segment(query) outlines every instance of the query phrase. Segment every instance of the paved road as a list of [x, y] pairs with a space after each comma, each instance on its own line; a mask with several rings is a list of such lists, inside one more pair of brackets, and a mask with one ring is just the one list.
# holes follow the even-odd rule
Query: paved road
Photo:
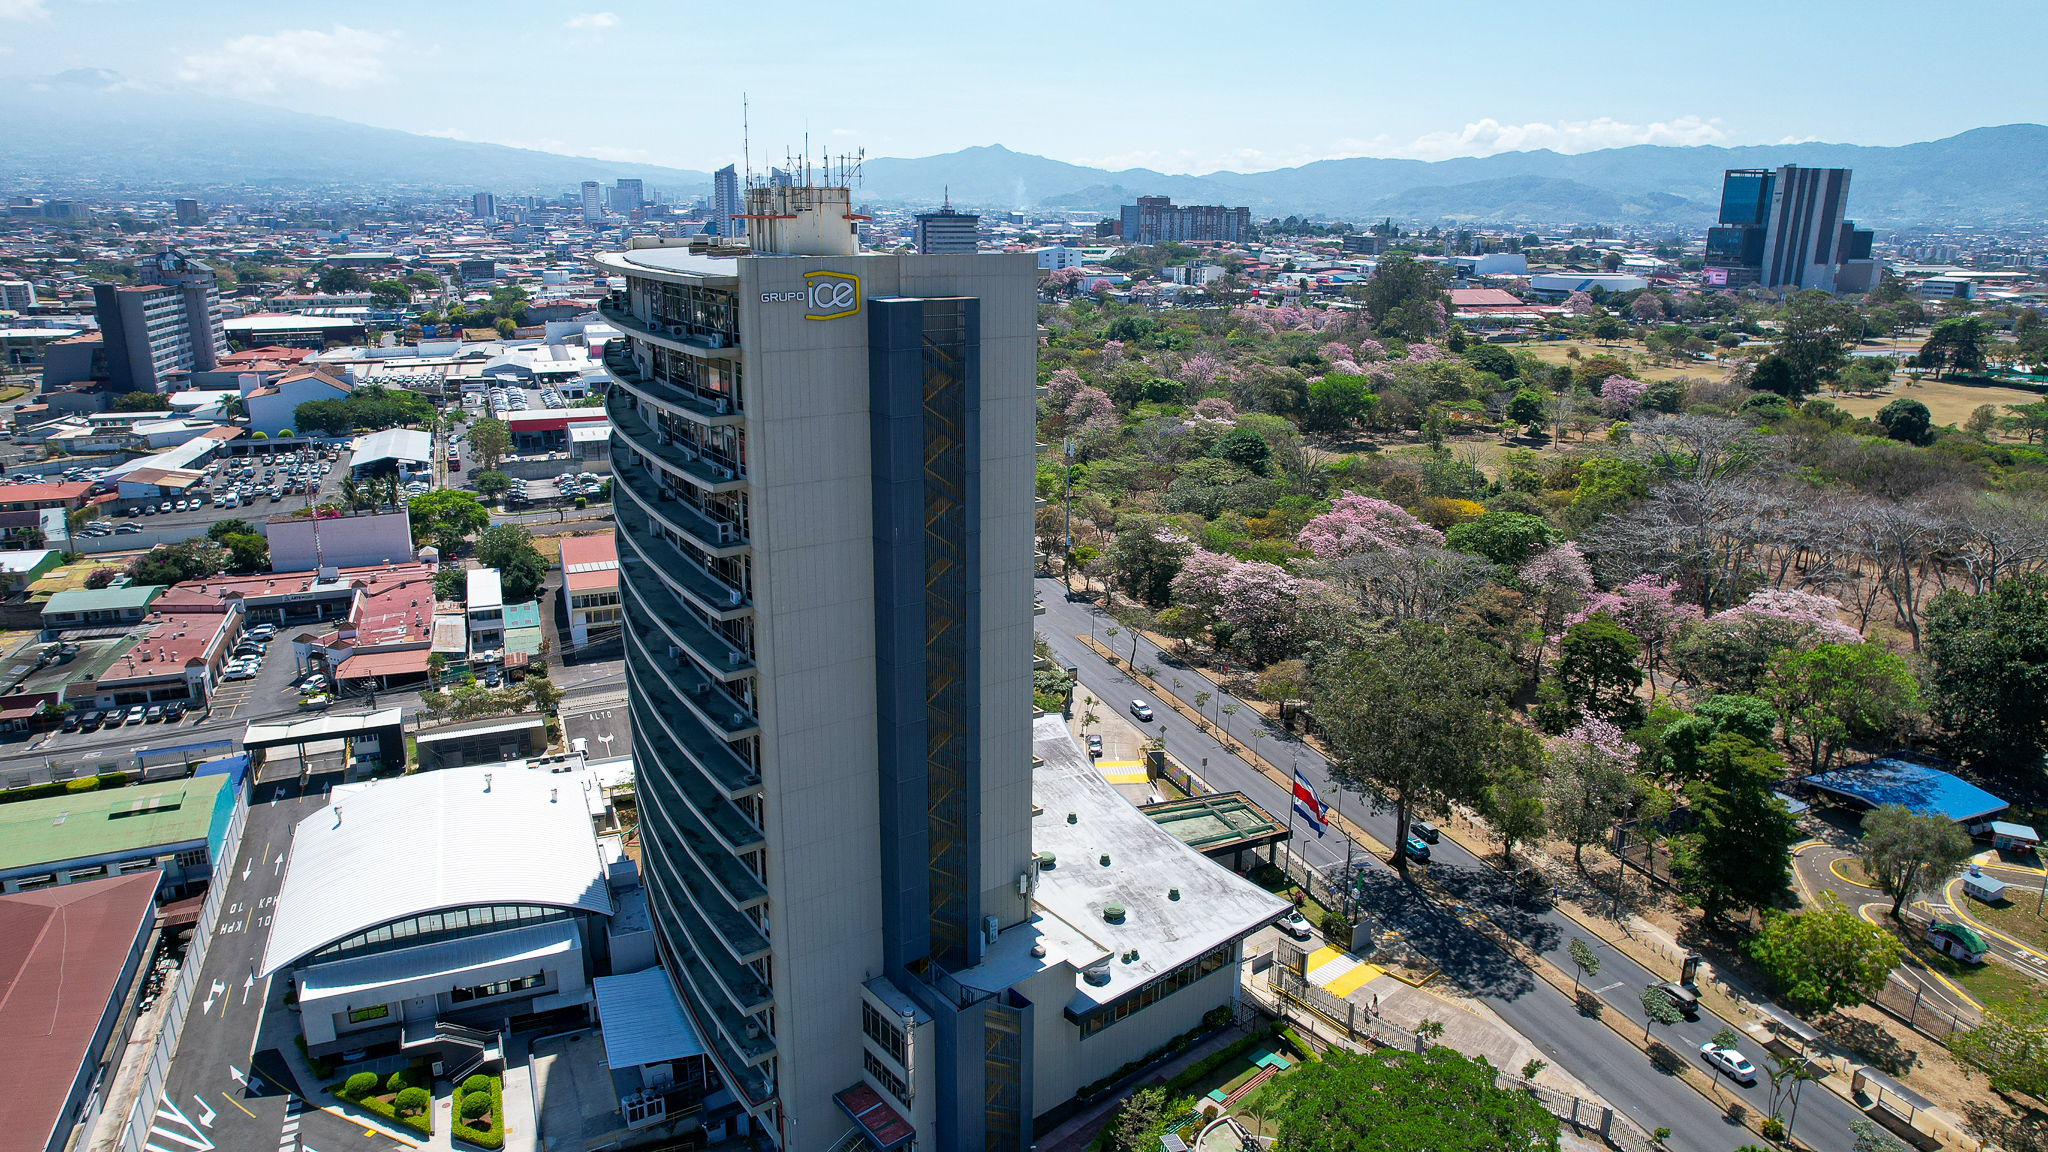
[[[1562, 1067], [1648, 1130], [1661, 1126], [1674, 1130], [1668, 1145], [1678, 1152], [1726, 1152], [1754, 1138], [1684, 1082], [1655, 1068], [1644, 1055], [1598, 1020], [1582, 1014], [1568, 996], [1542, 981], [1375, 858], [1362, 872], [1367, 908], [1398, 927], [1454, 981], [1479, 997]], [[1566, 971], [1573, 970], [1565, 947], [1585, 931], [1549, 907], [1520, 905], [1506, 879], [1447, 838], [1434, 847], [1429, 876], [1507, 932], [1541, 951]], [[1088, 603], [1069, 601], [1058, 580], [1040, 579], [1035, 587], [1048, 611], [1035, 624], [1064, 664], [1078, 668], [1084, 690], [1120, 710], [1133, 697], [1150, 696], [1076, 637], [1115, 623]], [[1169, 751], [1219, 788], [1240, 790], [1275, 814], [1290, 809], [1288, 793], [1177, 712], [1161, 706], [1150, 728], [1165, 725]], [[1607, 1011], [1644, 1027], [1638, 995], [1644, 984], [1663, 979], [1599, 940], [1587, 940], [1603, 963], [1590, 988]], [[1803, 1143], [1830, 1152], [1852, 1148], [1854, 1109], [1828, 1090], [1807, 1086], [1794, 1130]], [[1263, 729], [1260, 753], [1276, 765], [1298, 764], [1326, 801], [1336, 801], [1320, 754], [1274, 729]], [[1161, 668], [1157, 681], [1170, 688], [1176, 676], [1185, 684], [1176, 693], [1191, 704], [1196, 692], [1217, 690], [1207, 676], [1140, 640], [1136, 662]], [[1699, 1045], [1729, 1023], [1705, 1012], [1699, 1021], [1653, 1028], [1656, 1039], [1696, 1062]], [[1384, 843], [1392, 840], [1394, 819], [1391, 810], [1375, 814], [1355, 793], [1341, 799], [1343, 814]], [[1335, 832], [1320, 839], [1300, 835], [1292, 846], [1315, 867], [1343, 864], [1347, 842]], [[1747, 1090], [1721, 1083], [1754, 1114], [1768, 1113], [1769, 1082], [1764, 1078]], [[1256, 721], [1247, 709], [1229, 722], [1231, 736], [1248, 744]], [[1119, 654], [1129, 653], [1130, 636], [1116, 637]], [[1760, 1055], [1753, 1043], [1745, 1046], [1753, 1060]], [[1219, 694], [1208, 710], [1230, 699]]]
[[[297, 822], [321, 808], [330, 776], [318, 776], [304, 793], [295, 782], [257, 784], [239, 856], [231, 873], [215, 880], [229, 885], [167, 1084], [166, 1094], [154, 1118], [151, 1145], [169, 1152], [208, 1152], [193, 1139], [233, 1152], [294, 1152], [289, 1136], [311, 1152], [393, 1152], [405, 1146], [318, 1109], [321, 1086], [293, 1081], [279, 1052], [257, 1048], [257, 1034], [266, 1002], [274, 1013], [283, 1011], [284, 982], [257, 977], [286, 853]], [[312, 1093], [315, 1107], [300, 1107], [290, 1100], [297, 1093]]]
[[[1847, 908], [1876, 924], [1891, 915], [1892, 898], [1876, 888], [1853, 880], [1844, 863], [1854, 859], [1854, 854], [1831, 843], [1803, 845], [1794, 855], [1795, 879], [1806, 902], [1817, 903], [1822, 892], [1830, 893]], [[1934, 1007], [1970, 1025], [1980, 1018], [1982, 1006], [1953, 984], [1917, 963], [1902, 962], [1894, 971]], [[1916, 900], [1903, 913], [1911, 924], [1923, 917], [1932, 919], [1937, 912], [1945, 919], [1950, 911], [1946, 903]]]

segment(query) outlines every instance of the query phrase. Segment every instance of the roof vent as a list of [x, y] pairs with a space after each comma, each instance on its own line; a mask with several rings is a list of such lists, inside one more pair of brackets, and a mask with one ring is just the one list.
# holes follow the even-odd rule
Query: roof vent
[[1180, 898], [1180, 890], [1176, 887], [1171, 887], [1168, 892], [1168, 899], [1171, 901], [1178, 901]]
[[1070, 812], [1067, 815], [1066, 822], [1071, 825], [1076, 824], [1078, 819], [1077, 814], [1078, 813]]
[[1042, 870], [1053, 870], [1056, 866], [1056, 854], [1050, 850], [1037, 853], [1038, 866]]
[[1099, 859], [1100, 866], [1106, 867], [1110, 866], [1111, 862], [1110, 854], [1102, 853]]
[[1126, 915], [1126, 910], [1122, 905], [1113, 903], [1105, 905], [1102, 914], [1105, 921], [1109, 923], [1122, 923]]
[[1043, 943], [1034, 943], [1029, 950], [1030, 954], [1033, 958], [1044, 958], [1047, 954], [1047, 949]]
[[1093, 986], [1102, 986], [1110, 983], [1111, 971], [1106, 961], [1086, 968], [1083, 973], [1084, 981]]

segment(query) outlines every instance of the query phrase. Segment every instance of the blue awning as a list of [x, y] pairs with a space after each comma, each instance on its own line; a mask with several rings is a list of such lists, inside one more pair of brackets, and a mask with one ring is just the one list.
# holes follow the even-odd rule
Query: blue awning
[[658, 967], [631, 974], [596, 978], [593, 982], [608, 1065], [619, 1068], [651, 1065], [706, 1053], [702, 1043], [684, 1015], [664, 972]]
[[1897, 803], [1923, 815], [1941, 815], [1958, 822], [1973, 821], [2007, 808], [2007, 802], [1947, 772], [1901, 760], [1883, 758], [1806, 777], [1800, 782], [1871, 807]]

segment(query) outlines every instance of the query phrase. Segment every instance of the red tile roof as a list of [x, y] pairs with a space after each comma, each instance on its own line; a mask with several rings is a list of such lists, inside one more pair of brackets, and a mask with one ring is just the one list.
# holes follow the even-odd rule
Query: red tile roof
[[89, 493], [94, 485], [88, 481], [75, 482], [39, 483], [0, 485], [0, 505], [36, 502], [69, 502], [81, 500]]
[[0, 1082], [9, 1085], [8, 1123], [0, 1127], [0, 1152], [42, 1152], [60, 1123], [72, 1084], [82, 1066], [98, 1056], [91, 1044], [138, 936], [152, 923], [159, 872], [153, 871], [0, 896]]

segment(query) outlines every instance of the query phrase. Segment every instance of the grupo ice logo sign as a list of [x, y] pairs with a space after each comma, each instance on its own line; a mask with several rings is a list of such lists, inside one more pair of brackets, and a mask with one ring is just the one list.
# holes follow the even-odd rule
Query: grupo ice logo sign
[[830, 320], [854, 315], [860, 311], [861, 291], [858, 275], [831, 271], [815, 271], [804, 274], [805, 286], [801, 291], [763, 292], [760, 297], [763, 303], [793, 302], [803, 304], [806, 309], [805, 319], [819, 321]]

